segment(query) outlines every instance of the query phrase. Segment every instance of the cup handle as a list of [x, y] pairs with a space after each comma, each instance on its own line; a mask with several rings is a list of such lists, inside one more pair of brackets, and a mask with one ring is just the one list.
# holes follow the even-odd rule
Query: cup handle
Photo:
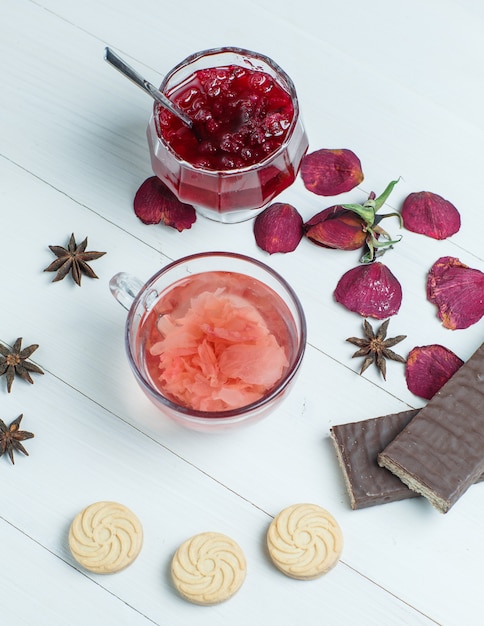
[[120, 272], [111, 278], [109, 284], [110, 290], [115, 299], [127, 310], [129, 310], [136, 296], [143, 287], [143, 282], [136, 277], [126, 272]]

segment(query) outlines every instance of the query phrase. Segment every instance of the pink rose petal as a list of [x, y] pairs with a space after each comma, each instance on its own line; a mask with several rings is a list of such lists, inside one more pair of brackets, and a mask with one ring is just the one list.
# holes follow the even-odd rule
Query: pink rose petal
[[351, 190], [359, 184], [364, 178], [359, 158], [351, 150], [345, 149], [321, 149], [305, 156], [302, 161], [301, 168], [301, 177], [306, 188], [317, 195], [328, 196], [337, 195]]
[[330, 207], [319, 212], [304, 224], [304, 229], [306, 237], [314, 243], [323, 247], [345, 250], [355, 250], [361, 248], [365, 245], [367, 234], [364, 230], [365, 223], [362, 218], [339, 205]]
[[172, 192], [155, 176], [145, 180], [136, 193], [134, 200], [134, 211], [138, 218], [145, 224], [157, 224], [162, 221], [165, 225], [175, 228], [179, 231], [191, 228], [191, 226], [196, 220], [196, 216], [195, 209], [191, 205], [180, 202]]
[[288, 365], [285, 349], [280, 345], [257, 308], [238, 297], [221, 292], [203, 292], [190, 300], [190, 306], [182, 317], [174, 318], [169, 312], [160, 317], [157, 325], [162, 338], [150, 348], [151, 355], [159, 357], [160, 379], [164, 392], [178, 402], [202, 411], [225, 411], [247, 405], [259, 399], [279, 381]]
[[274, 203], [258, 215], [254, 222], [254, 235], [258, 246], [262, 249], [270, 254], [277, 253], [285, 253], [294, 251], [300, 242], [303, 235], [303, 221], [301, 215], [292, 205], [283, 203]]
[[484, 274], [479, 270], [471, 268], [461, 262], [456, 257], [442, 257], [435, 262], [428, 275], [427, 284], [427, 297], [430, 302], [437, 306], [439, 317], [442, 321], [444, 327], [452, 330], [467, 328], [481, 319], [484, 315]]
[[411, 193], [405, 200], [402, 207], [401, 213], [404, 225], [408, 230], [425, 235], [440, 240], [445, 239], [459, 231], [461, 223], [460, 214], [453, 204], [436, 194], [431, 192], [423, 191], [421, 192]]
[[345, 273], [338, 283], [334, 293], [335, 299], [348, 309], [366, 317], [372, 317], [378, 319], [384, 319], [397, 313], [400, 307], [402, 299], [402, 289], [400, 283], [389, 269], [379, 261], [358, 266]]
[[412, 349], [407, 357], [406, 370], [405, 374], [408, 389], [417, 396], [430, 400], [464, 363], [458, 356], [448, 349], [438, 344], [424, 346], [418, 346]]

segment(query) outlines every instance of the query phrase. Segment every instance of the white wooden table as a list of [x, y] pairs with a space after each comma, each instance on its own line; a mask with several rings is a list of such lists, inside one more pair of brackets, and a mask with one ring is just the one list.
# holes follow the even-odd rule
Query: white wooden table
[[[36, 433], [25, 445], [31, 456], [17, 455], [14, 467], [5, 456], [0, 459], [0, 622], [6, 625], [167, 624], [328, 624], [335, 625], [482, 624], [482, 589], [484, 485], [472, 487], [447, 515], [440, 515], [422, 498], [352, 512], [329, 436], [330, 426], [424, 405], [406, 389], [403, 364], [389, 362], [386, 383], [373, 366], [362, 376], [347, 337], [361, 334], [361, 318], [334, 303], [332, 293], [339, 277], [358, 262], [359, 253], [327, 251], [305, 240], [293, 254], [269, 256], [256, 247], [250, 222], [229, 226], [200, 219], [183, 234], [167, 227], [143, 225], [132, 212], [135, 189], [151, 174], [145, 132], [151, 101], [103, 61], [104, 46], [110, 45], [154, 81], [190, 52], [220, 45], [237, 45], [266, 53], [284, 67], [296, 84], [311, 148], [352, 148], [362, 161], [365, 178], [361, 186], [337, 200], [363, 202], [371, 190], [381, 192], [390, 180], [402, 176], [387, 205], [397, 210], [408, 193], [428, 189], [452, 201], [462, 214], [462, 229], [448, 241], [436, 241], [403, 230], [403, 241], [383, 258], [402, 283], [404, 295], [401, 311], [390, 321], [390, 335], [408, 334], [397, 350], [405, 356], [413, 346], [440, 342], [466, 360], [484, 340], [484, 320], [465, 331], [444, 330], [425, 296], [426, 272], [439, 256], [452, 255], [484, 271], [482, 181], [484, 146], [484, 7], [478, 0], [332, 1], [322, 0], [170, 1], [148, 0], [0, 0], [0, 58], [2, 82], [0, 101], [0, 341], [11, 346], [17, 337], [41, 345], [31, 359], [46, 371], [32, 386], [17, 378], [9, 395], [4, 377], [0, 379], [0, 416], [7, 424], [23, 413], [22, 428]], [[140, 391], [128, 367], [123, 344], [125, 313], [109, 294], [109, 278], [122, 269], [146, 279], [168, 261], [193, 252], [223, 249], [244, 253], [268, 263], [289, 280], [301, 298], [308, 320], [308, 346], [300, 377], [281, 409], [258, 425], [224, 434], [205, 435], [187, 430], [161, 418]], [[313, 502], [330, 510], [342, 526], [346, 542], [340, 564], [326, 576], [310, 583], [289, 579], [272, 567], [264, 547], [266, 530], [275, 513], [296, 502]], [[168, 571], [173, 552], [184, 539], [208, 529], [231, 535], [243, 548], [249, 565], [246, 582], [234, 598], [216, 607], [196, 607], [178, 597]], [[66, 542], [70, 522], [81, 508], [98, 500], [116, 500], [130, 507], [142, 521], [146, 538], [140, 557], [127, 569], [115, 575], [88, 575], [72, 559]], [[53, 259], [48, 244], [66, 244], [71, 233], [108, 254], [91, 264], [100, 280], [84, 278], [81, 289], [68, 279], [54, 285], [44, 269]], [[306, 219], [333, 202], [306, 192], [300, 180], [280, 198], [295, 205]]]

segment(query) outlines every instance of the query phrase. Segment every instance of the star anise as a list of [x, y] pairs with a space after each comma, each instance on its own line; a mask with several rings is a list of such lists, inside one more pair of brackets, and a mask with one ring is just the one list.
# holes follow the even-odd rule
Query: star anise
[[27, 360], [38, 347], [38, 344], [34, 344], [21, 350], [22, 338], [18, 338], [15, 342], [11, 350], [0, 343], [0, 376], [6, 373], [7, 387], [9, 394], [16, 374], [33, 385], [33, 381], [29, 372], [44, 374], [41, 368]]
[[25, 431], [20, 431], [19, 428], [23, 416], [22, 414], [8, 426], [0, 418], [0, 456], [7, 452], [11, 461], [14, 465], [14, 451], [18, 451], [28, 456], [28, 453], [22, 444], [21, 441], [35, 437], [33, 433]]
[[406, 359], [389, 349], [405, 339], [407, 335], [400, 335], [394, 338], [386, 339], [388, 325], [390, 320], [383, 322], [376, 334], [366, 318], [363, 325], [365, 338], [358, 338], [352, 337], [347, 339], [347, 341], [361, 348], [353, 354], [352, 357], [366, 357], [361, 368], [360, 375], [374, 362], [380, 371], [386, 381], [386, 359], [392, 360], [405, 363]]
[[86, 251], [87, 243], [87, 236], [78, 246], [72, 233], [67, 248], [53, 245], [48, 246], [50, 249], [58, 258], [49, 265], [44, 271], [53, 272], [57, 272], [52, 282], [60, 281], [66, 277], [70, 271], [74, 280], [80, 287], [81, 284], [81, 278], [83, 274], [91, 278], [99, 278], [88, 264], [88, 262], [99, 258], [107, 253], [104, 252], [90, 251]]

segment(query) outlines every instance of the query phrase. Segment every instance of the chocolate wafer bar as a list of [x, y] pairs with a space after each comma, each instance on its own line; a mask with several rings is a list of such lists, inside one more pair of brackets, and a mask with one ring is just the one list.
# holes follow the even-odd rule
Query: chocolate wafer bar
[[403, 429], [418, 413], [419, 409], [414, 409], [356, 422], [333, 426], [330, 431], [340, 466], [342, 470], [352, 509], [358, 509], [418, 496], [418, 494], [412, 491], [398, 478], [386, 469], [379, 466], [377, 462], [378, 455]]
[[[408, 488], [400, 479], [387, 469], [378, 465], [377, 458], [379, 453], [390, 443], [419, 412], [418, 408], [401, 412], [351, 423], [333, 426], [330, 431], [339, 463], [342, 470], [352, 509], [359, 509], [416, 497], [420, 495]], [[484, 473], [478, 478], [478, 482], [484, 482]]]
[[378, 456], [378, 463], [392, 472], [414, 491], [426, 497], [439, 512], [446, 513], [484, 471], [484, 343], [467, 362], [463, 365], [405, 428]]

